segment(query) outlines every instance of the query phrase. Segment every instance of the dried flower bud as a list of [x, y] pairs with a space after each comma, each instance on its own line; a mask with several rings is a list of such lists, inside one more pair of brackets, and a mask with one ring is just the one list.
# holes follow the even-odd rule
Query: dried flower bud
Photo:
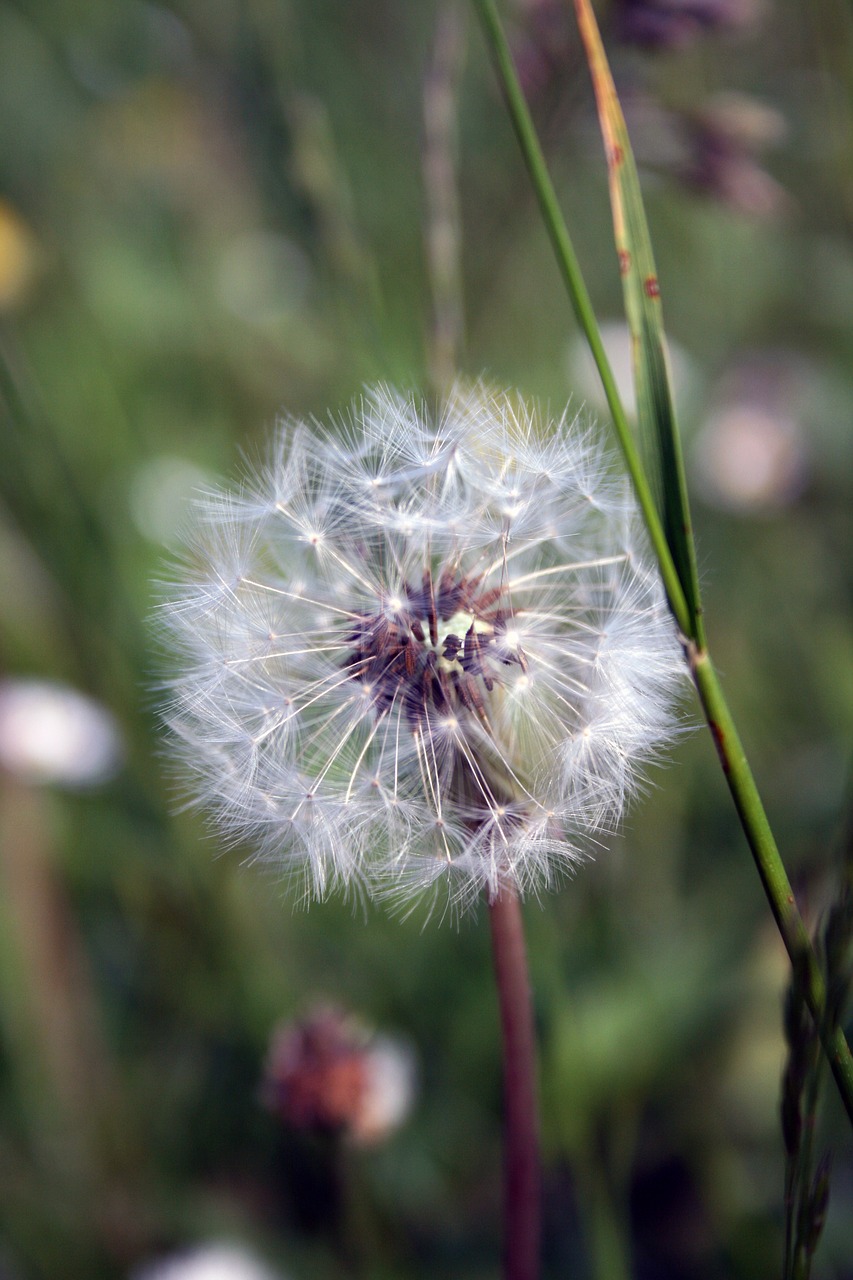
[[320, 1008], [301, 1020], [281, 1027], [273, 1036], [265, 1070], [263, 1098], [268, 1108], [291, 1127], [317, 1133], [339, 1134], [360, 1145], [372, 1145], [385, 1139], [402, 1123], [410, 1108], [414, 1091], [414, 1072], [412, 1054], [402, 1043], [387, 1037], [370, 1034], [358, 1021], [333, 1008]]

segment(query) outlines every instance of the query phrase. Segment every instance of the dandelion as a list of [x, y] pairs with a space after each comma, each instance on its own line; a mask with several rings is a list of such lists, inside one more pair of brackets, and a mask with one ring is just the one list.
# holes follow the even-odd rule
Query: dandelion
[[191, 779], [190, 790], [232, 841], [248, 841], [260, 856], [301, 877], [307, 895], [320, 898], [337, 888], [395, 897], [408, 905], [424, 893], [442, 893], [455, 910], [508, 890], [522, 897], [551, 886], [613, 828], [640, 781], [639, 768], [670, 739], [680, 667], [678, 647], [656, 574], [646, 564], [633, 501], [588, 425], [567, 414], [553, 423], [513, 396], [459, 387], [433, 421], [416, 401], [383, 388], [369, 392], [347, 419], [329, 426], [285, 421], [268, 462], [235, 491], [210, 494], [198, 501], [182, 582], [171, 591], [162, 615], [181, 656], [166, 715]]
[[235, 491], [212, 494], [198, 504], [183, 582], [173, 590], [162, 614], [184, 657], [172, 685], [168, 719], [188, 770], [192, 796], [211, 810], [226, 836], [252, 842], [261, 856], [302, 877], [307, 895], [321, 897], [338, 887], [398, 898], [407, 908], [426, 892], [460, 910], [484, 895], [488, 903], [505, 1060], [505, 1276], [510, 1280], [536, 1280], [541, 1221], [534, 1025], [519, 902], [567, 873], [617, 821], [640, 782], [639, 765], [659, 752], [674, 730], [673, 702], [681, 671], [677, 641], [657, 577], [645, 563], [634, 504], [589, 427], [567, 414], [552, 423], [514, 397], [458, 388], [434, 421], [413, 398], [378, 388], [336, 425], [283, 423], [270, 462]]

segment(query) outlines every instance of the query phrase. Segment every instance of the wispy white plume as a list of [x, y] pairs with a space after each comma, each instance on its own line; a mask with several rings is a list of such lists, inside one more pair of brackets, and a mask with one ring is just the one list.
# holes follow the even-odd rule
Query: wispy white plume
[[380, 387], [330, 427], [285, 420], [280, 426], [268, 463], [236, 489], [199, 499], [184, 566], [161, 611], [177, 660], [166, 714], [173, 741], [190, 775], [190, 792], [231, 840], [248, 840], [260, 856], [302, 876], [307, 894], [320, 898], [339, 887], [413, 902], [424, 891], [444, 891], [455, 909], [510, 886], [523, 895], [551, 885], [613, 827], [640, 782], [638, 769], [665, 746], [676, 727], [673, 706], [682, 670], [676, 637], [656, 575], [646, 563], [633, 500], [589, 426], [569, 416], [550, 422], [516, 397], [459, 387], [433, 421], [417, 401]]

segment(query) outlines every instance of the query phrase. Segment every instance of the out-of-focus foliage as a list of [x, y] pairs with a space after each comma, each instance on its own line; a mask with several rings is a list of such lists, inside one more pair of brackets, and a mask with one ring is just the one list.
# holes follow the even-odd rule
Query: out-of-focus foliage
[[[498, 1261], [500, 1070], [496, 1012], [484, 922], [441, 928], [335, 902], [300, 913], [244, 850], [220, 851], [197, 815], [180, 811], [160, 747], [152, 689], [166, 661], [151, 636], [152, 586], [175, 542], [185, 495], [258, 452], [277, 411], [325, 412], [377, 378], [422, 387], [447, 363], [447, 333], [436, 339], [431, 297], [466, 323], [457, 366], [559, 404], [596, 397], [476, 29], [446, 5], [312, 0], [0, 1], [0, 676], [61, 680], [109, 708], [124, 744], [113, 774], [67, 790], [5, 767], [0, 784], [0, 1275], [18, 1280], [107, 1280], [212, 1237], [243, 1246], [289, 1277], [493, 1275]], [[828, 898], [846, 802], [853, 720], [853, 633], [850, 628], [853, 362], [853, 32], [842, 0], [683, 6], [689, 21], [667, 27], [667, 4], [614, 2], [602, 8], [604, 32], [644, 179], [670, 334], [678, 348], [686, 447], [710, 635], [791, 873], [813, 918]], [[784, 1162], [778, 1117], [785, 963], [708, 740], [694, 732], [622, 835], [560, 893], [526, 909], [542, 1051], [548, 1275], [724, 1278], [779, 1273]], [[419, 1092], [407, 1123], [370, 1150], [287, 1128], [261, 1097], [268, 1043], [277, 1025], [333, 1001], [417, 1054]], [[507, 11], [518, 59], [601, 319], [618, 320], [621, 297], [592, 101], [568, 4], [517, 0]], [[830, 1095], [823, 1123], [837, 1138], [829, 1216], [815, 1267], [836, 1275], [853, 1265], [851, 1146]], [[459, 126], [429, 135], [447, 163], [424, 167], [423, 85], [440, 77], [428, 112], [456, 104]], [[459, 209], [462, 282], [445, 279]]]

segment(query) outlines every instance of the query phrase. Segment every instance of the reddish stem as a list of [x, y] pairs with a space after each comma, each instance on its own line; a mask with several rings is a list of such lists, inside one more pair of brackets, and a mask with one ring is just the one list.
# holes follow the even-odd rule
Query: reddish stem
[[494, 965], [501, 1015], [504, 1061], [504, 1274], [505, 1280], [538, 1280], [541, 1222], [541, 1182], [539, 1149], [535, 1034], [521, 910], [518, 898], [512, 890], [505, 890], [489, 906]]

